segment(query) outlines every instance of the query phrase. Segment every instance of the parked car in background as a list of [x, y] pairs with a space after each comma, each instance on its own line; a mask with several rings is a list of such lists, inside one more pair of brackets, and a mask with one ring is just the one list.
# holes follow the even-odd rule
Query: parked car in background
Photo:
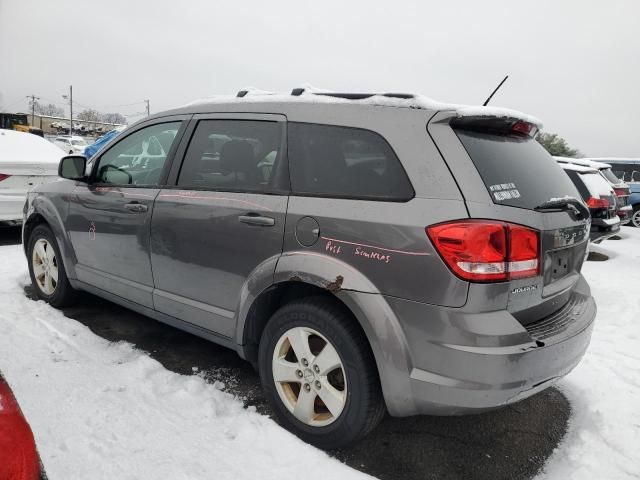
[[612, 167], [613, 173], [619, 178], [627, 182], [630, 189], [630, 193], [629, 204], [632, 206], [633, 212], [630, 225], [640, 228], [640, 158], [615, 158], [604, 157], [602, 158], [592, 158], [591, 160], [609, 163]]
[[634, 212], [630, 203], [630, 187], [612, 171], [612, 166], [606, 163], [594, 161], [594, 160], [582, 158], [554, 157], [559, 163], [567, 163], [584, 166], [598, 170], [605, 180], [610, 184], [614, 191], [616, 199], [617, 213], [622, 225], [630, 223]]
[[106, 133], [102, 136], [98, 138], [95, 142], [91, 144], [86, 147], [83, 153], [86, 158], [89, 159], [96, 153], [105, 145], [110, 141], [121, 133], [127, 126], [122, 126], [114, 129]]
[[60, 159], [63, 155], [61, 151], [50, 142], [38, 136], [27, 133], [11, 130], [0, 129], [0, 224], [16, 224], [22, 222], [23, 209], [28, 191], [41, 184], [58, 179], [57, 172]]
[[63, 135], [55, 137], [54, 141], [52, 142], [66, 153], [71, 154], [84, 154], [84, 150], [87, 145], [86, 141], [82, 137], [76, 136]]
[[29, 425], [23, 415], [10, 387], [0, 372], [0, 480], [41, 480], [46, 479], [46, 474], [42, 468], [37, 451], [33, 434]]
[[590, 238], [593, 243], [599, 243], [619, 232], [621, 223], [617, 213], [616, 199], [614, 190], [597, 169], [568, 163], [559, 163], [577, 188], [588, 207], [591, 214], [591, 223]]
[[37, 297], [59, 307], [73, 300], [75, 289], [86, 290], [233, 349], [259, 368], [263, 388], [282, 424], [310, 443], [326, 448], [340, 448], [371, 432], [387, 411], [393, 416], [477, 413], [516, 402], [550, 386], [579, 363], [589, 343], [597, 308], [581, 269], [588, 243], [589, 212], [572, 182], [535, 138], [536, 120], [512, 110], [446, 105], [405, 94], [312, 94], [296, 89], [290, 94], [257, 99], [250, 95], [219, 101], [203, 102], [147, 117], [125, 131], [94, 156], [88, 173], [86, 157], [68, 155], [60, 163], [62, 180], [31, 193], [24, 213], [23, 244]]

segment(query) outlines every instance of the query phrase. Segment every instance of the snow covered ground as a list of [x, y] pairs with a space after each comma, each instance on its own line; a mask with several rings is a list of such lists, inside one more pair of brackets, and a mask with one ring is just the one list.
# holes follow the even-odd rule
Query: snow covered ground
[[[4, 373], [33, 429], [45, 468], [51, 480], [98, 479], [277, 479], [303, 475], [307, 478], [367, 478], [297, 439], [216, 386], [207, 383], [201, 376], [184, 376], [169, 371], [146, 354], [125, 343], [110, 343], [92, 333], [88, 328], [41, 302], [34, 302], [25, 297], [22, 286], [29, 282], [22, 246], [0, 246], [0, 370]], [[605, 262], [588, 262], [584, 269], [600, 309], [591, 345], [582, 363], [559, 386], [573, 406], [568, 434], [548, 461], [540, 479], [577, 479], [592, 478], [623, 479], [640, 477], [640, 303], [640, 229], [623, 228], [623, 241], [608, 241], [593, 249], [612, 258]]]
[[609, 240], [592, 247], [592, 251], [607, 255], [611, 259], [601, 262], [587, 261], [582, 271], [589, 282], [598, 307], [598, 314], [590, 346], [582, 362], [558, 385], [572, 405], [572, 413], [567, 434], [549, 460], [538, 480], [563, 479], [640, 479], [640, 229], [622, 227], [623, 240]]
[[145, 353], [124, 342], [110, 343], [94, 334], [85, 326], [68, 318], [43, 302], [35, 302], [24, 296], [23, 285], [29, 281], [22, 245], [0, 247], [0, 366], [34, 432], [40, 455], [50, 480], [124, 479], [226, 479], [243, 480], [296, 478], [302, 474], [307, 479], [343, 478], [348, 479], [369, 478], [297, 439], [268, 418], [244, 407], [241, 402], [198, 376], [184, 376], [169, 371]]

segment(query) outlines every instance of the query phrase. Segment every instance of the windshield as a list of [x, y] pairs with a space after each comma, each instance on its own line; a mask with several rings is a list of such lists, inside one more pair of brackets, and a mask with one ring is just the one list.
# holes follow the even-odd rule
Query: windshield
[[532, 209], [554, 198], [570, 197], [581, 198], [572, 182], [553, 158], [537, 141], [529, 137], [503, 135], [456, 129], [456, 133], [470, 156], [494, 202], [498, 204], [528, 209]]
[[86, 146], [86, 142], [83, 140], [71, 140], [71, 144], [75, 146]]

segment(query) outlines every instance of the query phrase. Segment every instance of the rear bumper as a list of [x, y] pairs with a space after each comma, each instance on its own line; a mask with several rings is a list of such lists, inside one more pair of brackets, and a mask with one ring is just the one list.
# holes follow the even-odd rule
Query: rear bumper
[[590, 234], [590, 239], [592, 243], [599, 243], [606, 239], [619, 233], [621, 224], [620, 218], [616, 216], [615, 218], [609, 219], [592, 219]]
[[450, 415], [476, 413], [489, 410], [524, 399], [546, 388], [573, 369], [583, 356], [589, 344], [596, 312], [596, 306], [585, 280], [581, 276], [569, 303], [559, 311], [546, 318], [525, 327], [506, 311], [475, 314], [458, 312], [440, 307], [437, 314], [432, 306], [422, 306], [426, 309], [421, 316], [413, 301], [411, 306], [399, 299], [387, 299], [394, 310], [404, 316], [400, 320], [410, 352], [411, 367], [407, 374], [406, 389], [402, 394], [384, 393], [388, 409], [394, 417], [421, 414]]
[[633, 209], [631, 205], [627, 205], [618, 210], [617, 214], [620, 219], [620, 224], [623, 225], [630, 223], [632, 215], [633, 215]]
[[23, 216], [23, 210], [27, 193], [22, 193], [20, 194], [0, 194], [0, 222], [15, 223], [21, 223]]

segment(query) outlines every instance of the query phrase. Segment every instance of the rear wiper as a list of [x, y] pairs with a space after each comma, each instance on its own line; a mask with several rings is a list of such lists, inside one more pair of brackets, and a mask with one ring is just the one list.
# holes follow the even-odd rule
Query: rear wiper
[[588, 218], [590, 214], [587, 206], [581, 201], [573, 197], [566, 197], [562, 198], [557, 198], [551, 199], [534, 208], [535, 211], [548, 212], [558, 212], [567, 211], [574, 220], [580, 220]]

